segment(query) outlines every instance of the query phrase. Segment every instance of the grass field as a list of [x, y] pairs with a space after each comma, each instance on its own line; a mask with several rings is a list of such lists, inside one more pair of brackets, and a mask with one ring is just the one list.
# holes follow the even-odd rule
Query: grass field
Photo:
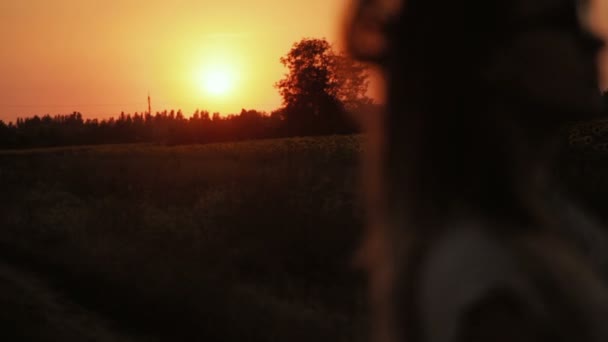
[[[45, 272], [81, 304], [111, 319], [118, 328], [150, 341], [362, 341], [366, 339], [366, 310], [362, 276], [351, 268], [352, 255], [358, 242], [363, 220], [358, 195], [358, 163], [363, 138], [359, 136], [316, 137], [193, 146], [125, 145], [0, 152], [0, 249], [5, 259], [10, 254], [29, 261], [39, 272]], [[607, 212], [604, 198], [608, 190], [608, 155], [601, 151], [586, 154], [572, 149], [564, 155], [555, 173], [566, 182], [566, 187], [588, 202], [598, 214]]]
[[83, 304], [115, 320], [117, 325], [138, 335], [170, 340], [241, 341], [352, 341], [365, 339], [365, 312], [362, 279], [350, 266], [362, 222], [357, 192], [357, 168], [361, 136], [337, 136], [178, 147], [147, 145], [127, 145], [50, 149], [0, 153], [0, 241], [53, 275]]

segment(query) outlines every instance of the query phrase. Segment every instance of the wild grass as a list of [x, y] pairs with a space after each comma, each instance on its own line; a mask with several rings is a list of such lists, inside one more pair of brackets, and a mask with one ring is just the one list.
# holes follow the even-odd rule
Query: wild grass
[[[351, 261], [358, 242], [363, 221], [358, 196], [359, 153], [362, 148], [362, 136], [314, 137], [191, 146], [119, 145], [0, 152], [0, 243], [17, 254], [32, 259], [40, 271], [46, 271], [81, 304], [112, 319], [120, 328], [152, 340], [185, 341], [360, 341], [366, 339], [366, 311], [362, 277], [352, 269]], [[608, 155], [599, 152], [582, 153], [575, 147], [565, 150], [555, 173], [565, 184], [566, 190], [575, 193], [597, 213], [607, 213], [604, 197], [608, 189]]]
[[143, 336], [153, 336], [168, 340], [249, 341], [304, 341], [317, 340], [350, 341], [365, 339], [365, 312], [361, 277], [351, 267], [351, 257], [356, 247], [362, 221], [357, 195], [357, 168], [361, 136], [335, 136], [319, 138], [301, 138], [195, 146], [121, 145], [7, 152], [0, 154], [0, 224], [2, 241], [37, 260], [43, 269], [53, 270], [64, 286], [84, 304], [115, 319], [119, 325]]

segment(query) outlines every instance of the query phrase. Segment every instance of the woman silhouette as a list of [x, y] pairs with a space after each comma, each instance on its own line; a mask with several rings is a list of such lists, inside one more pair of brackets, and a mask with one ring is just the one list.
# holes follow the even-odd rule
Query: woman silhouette
[[590, 33], [585, 22], [585, 4], [570, 0], [406, 0], [360, 0], [354, 7], [345, 39], [354, 57], [377, 64], [386, 78], [387, 104], [384, 115], [368, 121], [368, 151], [365, 168], [370, 226], [359, 259], [369, 273], [374, 338], [379, 341], [607, 341], [608, 296], [602, 272], [606, 265], [604, 234], [564, 195], [560, 195], [558, 182], [551, 175], [559, 141], [558, 132], [565, 122], [598, 117], [601, 103], [597, 79], [596, 56], [602, 43]]

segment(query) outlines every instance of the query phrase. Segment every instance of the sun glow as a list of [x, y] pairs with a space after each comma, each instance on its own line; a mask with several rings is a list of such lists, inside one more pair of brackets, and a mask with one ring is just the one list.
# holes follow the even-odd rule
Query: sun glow
[[237, 80], [236, 74], [233, 69], [228, 66], [216, 65], [202, 69], [198, 74], [197, 77], [198, 88], [207, 95], [211, 95], [217, 97], [224, 97], [230, 95], [234, 90]]
[[337, 19], [344, 9], [346, 0], [329, 1], [325, 0], [295, 1], [271, 0], [182, 0], [178, 1], [154, 0], [143, 2], [135, 0], [116, 1], [48, 0], [0, 1], [0, 116], [1, 121], [15, 121], [19, 117], [80, 111], [88, 118], [103, 118], [147, 110], [146, 95], [151, 93], [153, 110], [181, 109], [186, 117], [198, 109], [225, 115], [238, 113], [244, 108], [271, 112], [282, 105], [282, 98], [273, 85], [284, 77], [285, 70], [279, 59], [289, 51], [292, 45], [303, 37], [326, 37], [333, 42], [341, 42]]

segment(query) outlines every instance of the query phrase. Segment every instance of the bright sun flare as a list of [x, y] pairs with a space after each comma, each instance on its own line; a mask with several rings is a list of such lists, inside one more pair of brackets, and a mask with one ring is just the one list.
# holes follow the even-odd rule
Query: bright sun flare
[[198, 78], [199, 87], [206, 93], [215, 96], [224, 96], [230, 93], [233, 89], [235, 81], [235, 75], [230, 69], [223, 67], [214, 67], [201, 71]]

